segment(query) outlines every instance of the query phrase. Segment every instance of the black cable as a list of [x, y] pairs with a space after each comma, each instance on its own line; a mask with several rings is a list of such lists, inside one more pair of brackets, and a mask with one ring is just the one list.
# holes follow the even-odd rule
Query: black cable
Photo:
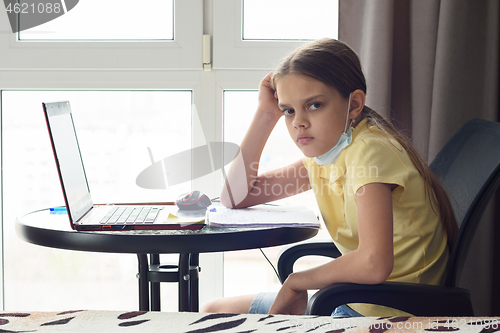
[[[274, 271], [276, 276], [277, 276], [278, 280], [278, 281], [282, 281], [281, 280], [277, 271], [275, 267], [269, 259], [261, 248], [259, 248], [260, 251], [270, 265]], [[220, 202], [220, 197], [216, 197], [210, 200], [213, 202]], [[268, 203], [264, 205], [268, 205], [277, 206], [274, 204], [270, 204]]]
[[278, 281], [281, 281], [278, 273], [275, 267], [269, 259], [261, 248], [259, 248], [259, 249], [269, 264], [270, 264], [274, 271], [278, 279]]

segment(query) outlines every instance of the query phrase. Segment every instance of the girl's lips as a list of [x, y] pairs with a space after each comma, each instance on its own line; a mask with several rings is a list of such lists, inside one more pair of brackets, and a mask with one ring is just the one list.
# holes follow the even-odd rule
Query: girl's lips
[[297, 138], [297, 142], [300, 144], [305, 144], [313, 140], [315, 138], [308, 136], [300, 136]]

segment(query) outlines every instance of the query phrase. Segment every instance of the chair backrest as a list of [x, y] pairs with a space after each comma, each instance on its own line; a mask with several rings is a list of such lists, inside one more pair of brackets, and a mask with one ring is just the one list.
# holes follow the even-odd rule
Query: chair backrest
[[485, 208], [500, 183], [500, 123], [477, 119], [472, 119], [459, 129], [455, 135], [450, 139], [438, 154], [430, 166], [431, 170], [438, 176], [449, 193], [459, 228], [458, 236], [449, 258], [444, 282], [444, 286], [457, 286], [474, 235]]

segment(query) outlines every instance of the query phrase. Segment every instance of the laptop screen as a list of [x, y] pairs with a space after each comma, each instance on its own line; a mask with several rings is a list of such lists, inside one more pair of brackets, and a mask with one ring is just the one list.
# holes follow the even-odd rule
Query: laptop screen
[[44, 103], [44, 108], [51, 138], [53, 149], [67, 207], [72, 221], [77, 222], [91, 209], [93, 205], [86, 177], [83, 163], [74, 126], [69, 102], [59, 102], [55, 103]]

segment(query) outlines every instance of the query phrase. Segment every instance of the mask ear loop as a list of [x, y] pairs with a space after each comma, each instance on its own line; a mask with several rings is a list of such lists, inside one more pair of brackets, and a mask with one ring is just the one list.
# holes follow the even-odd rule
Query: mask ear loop
[[[346, 122], [344, 132], [345, 134], [347, 130], [347, 127], [349, 119], [349, 114], [351, 99], [351, 97], [352, 91], [349, 95], [349, 99], [348, 106]], [[352, 122], [353, 124], [354, 118], [349, 125], [351, 128], [352, 126]]]

